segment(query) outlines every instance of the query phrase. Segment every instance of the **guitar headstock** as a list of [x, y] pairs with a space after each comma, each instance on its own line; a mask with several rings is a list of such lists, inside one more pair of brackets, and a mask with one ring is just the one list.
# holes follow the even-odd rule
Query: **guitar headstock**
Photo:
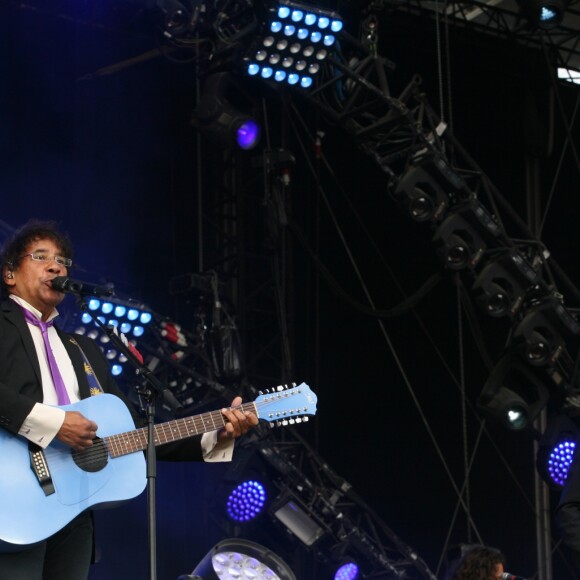
[[254, 402], [259, 418], [270, 422], [272, 426], [289, 425], [308, 421], [308, 415], [315, 415], [316, 411], [317, 395], [304, 383], [290, 388], [281, 386], [277, 387], [269, 392], [261, 393]]

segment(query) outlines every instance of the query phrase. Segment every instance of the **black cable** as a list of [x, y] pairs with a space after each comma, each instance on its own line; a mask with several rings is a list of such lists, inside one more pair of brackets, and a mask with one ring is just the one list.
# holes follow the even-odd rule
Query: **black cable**
[[319, 272], [328, 284], [331, 290], [355, 309], [367, 315], [377, 318], [394, 318], [402, 315], [416, 306], [418, 302], [426, 296], [443, 278], [442, 274], [438, 272], [429, 277], [425, 283], [412, 295], [408, 297], [396, 306], [392, 308], [384, 310], [378, 310], [367, 306], [354, 299], [349, 293], [344, 290], [315, 253], [309, 244], [304, 234], [299, 226], [293, 222], [289, 222], [288, 227], [315, 264]]

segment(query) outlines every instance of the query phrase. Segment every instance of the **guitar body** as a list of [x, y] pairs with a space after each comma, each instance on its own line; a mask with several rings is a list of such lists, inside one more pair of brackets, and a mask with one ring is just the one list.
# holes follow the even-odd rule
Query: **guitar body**
[[[137, 496], [146, 488], [145, 458], [142, 453], [133, 453], [113, 458], [106, 457], [96, 471], [91, 472], [79, 466], [73, 457], [72, 449], [55, 440], [44, 452], [54, 487], [54, 493], [46, 496], [30, 464], [28, 442], [23, 438], [13, 436], [0, 429], [0, 454], [3, 466], [0, 475], [0, 552], [23, 549], [29, 544], [34, 544], [51, 536], [88, 508], [103, 507], [112, 507]], [[61, 408], [68, 411], [78, 411], [98, 424], [98, 438], [136, 429], [132, 417], [122, 400], [104, 393]], [[86, 456], [90, 449], [79, 453]]]

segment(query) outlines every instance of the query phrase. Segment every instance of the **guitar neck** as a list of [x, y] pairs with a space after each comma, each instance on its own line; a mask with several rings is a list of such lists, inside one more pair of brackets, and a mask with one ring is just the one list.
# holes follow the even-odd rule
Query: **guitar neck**
[[[223, 428], [227, 421], [220, 410], [174, 420], [154, 425], [154, 445], [157, 446], [191, 437]], [[146, 427], [102, 438], [107, 444], [110, 457], [118, 457], [146, 449], [148, 437], [148, 428]], [[251, 412], [257, 415], [257, 406], [253, 402], [241, 405], [240, 410], [244, 412]]]

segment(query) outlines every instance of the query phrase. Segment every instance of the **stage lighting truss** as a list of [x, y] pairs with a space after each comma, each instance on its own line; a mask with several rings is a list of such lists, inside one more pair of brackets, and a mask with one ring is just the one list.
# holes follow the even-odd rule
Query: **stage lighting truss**
[[552, 365], [560, 358], [566, 347], [567, 342], [578, 338], [580, 331], [580, 327], [574, 315], [565, 308], [558, 296], [551, 296], [527, 310], [513, 331], [513, 343], [526, 361], [530, 364], [536, 366]]
[[555, 490], [561, 490], [567, 479], [569, 470], [575, 458], [575, 452], [580, 431], [573, 419], [565, 415], [556, 415], [549, 420], [547, 426], [538, 443], [538, 448], [536, 458], [536, 468], [546, 483]]
[[[412, 549], [389, 529], [352, 490], [350, 484], [333, 472], [309, 445], [289, 428], [282, 434], [260, 426], [240, 442], [231, 469], [226, 475], [227, 480], [235, 480], [238, 486], [249, 481], [257, 482], [266, 489], [266, 500], [260, 516], [259, 530], [266, 530], [265, 515], [284, 539], [293, 538], [295, 547], [310, 551], [322, 563], [334, 572], [349, 558], [349, 562], [358, 564], [360, 577], [384, 577], [385, 572], [392, 578], [420, 577], [435, 580], [427, 565]], [[231, 517], [218, 519], [217, 514], [225, 510], [211, 509], [212, 517], [227, 533], [231, 533]], [[351, 568], [344, 568], [342, 578], [353, 578]], [[223, 502], [224, 493], [218, 490], [215, 501]], [[252, 519], [237, 524], [253, 526]]]
[[311, 87], [324, 62], [334, 49], [338, 36], [344, 25], [341, 17], [334, 12], [299, 3], [282, 1], [269, 9], [267, 19], [259, 36], [251, 46], [246, 54], [245, 63], [247, 74], [280, 83], [307, 89]]
[[547, 404], [549, 399], [551, 385], [548, 381], [548, 376], [544, 377], [514, 354], [509, 353], [500, 359], [491, 372], [478, 398], [478, 406], [483, 412], [509, 429], [514, 430], [520, 430], [529, 426]]
[[233, 538], [224, 540], [215, 545], [193, 571], [191, 575], [179, 577], [183, 580], [192, 579], [207, 580], [296, 580], [294, 573], [282, 558], [264, 546], [244, 539]]
[[452, 211], [439, 226], [435, 232], [433, 242], [446, 267], [451, 270], [460, 270], [466, 268], [475, 268], [483, 256], [490, 242], [493, 246], [499, 246], [504, 236], [503, 230], [484, 206], [478, 200], [473, 200]]
[[535, 288], [541, 285], [540, 274], [522, 253], [514, 249], [510, 249], [498, 257], [488, 262], [481, 270], [475, 280], [472, 289], [476, 298], [481, 304], [486, 312], [493, 317], [514, 316], [521, 308], [527, 295]]
[[258, 23], [251, 2], [244, 0], [215, 0], [209, 3], [202, 0], [152, 0], [151, 5], [164, 40], [179, 48], [195, 49], [197, 54], [202, 56], [202, 59], [217, 60], [217, 53], [222, 55], [255, 31]]
[[[199, 312], [200, 319], [196, 327], [199, 332], [191, 332], [169, 318], [156, 313], [146, 305], [133, 300], [125, 300], [116, 297], [104, 300], [91, 297], [87, 302], [89, 310], [103, 323], [116, 327], [141, 354], [150, 373], [163, 384], [167, 385], [183, 408], [181, 414], [191, 414], [207, 410], [207, 406], [218, 397], [228, 403], [236, 394], [216, 380], [216, 375], [222, 375], [227, 369], [225, 360], [236, 356], [234, 352], [225, 353], [219, 350], [224, 347], [224, 328], [215, 329], [207, 321], [204, 310]], [[140, 404], [137, 396], [141, 380], [134, 374], [134, 368], [120, 352], [113, 346], [107, 334], [96, 325], [88, 312], [63, 312], [63, 326], [66, 331], [87, 335], [99, 344], [111, 366], [111, 371], [122, 388], [135, 403]], [[156, 407], [158, 418], [166, 420], [174, 418], [174, 411], [161, 404]], [[230, 351], [235, 351], [237, 343], [232, 339], [229, 344]], [[213, 340], [215, 332], [219, 334], [219, 344]], [[217, 363], [221, 365], [219, 369], [214, 368]]]
[[393, 193], [393, 197], [397, 202], [410, 216], [414, 220], [420, 222], [428, 221], [439, 222], [444, 218], [449, 205], [458, 205], [462, 192], [465, 196], [465, 186], [462, 179], [451, 169], [443, 157], [436, 153], [432, 152], [414, 159], [399, 181]]

